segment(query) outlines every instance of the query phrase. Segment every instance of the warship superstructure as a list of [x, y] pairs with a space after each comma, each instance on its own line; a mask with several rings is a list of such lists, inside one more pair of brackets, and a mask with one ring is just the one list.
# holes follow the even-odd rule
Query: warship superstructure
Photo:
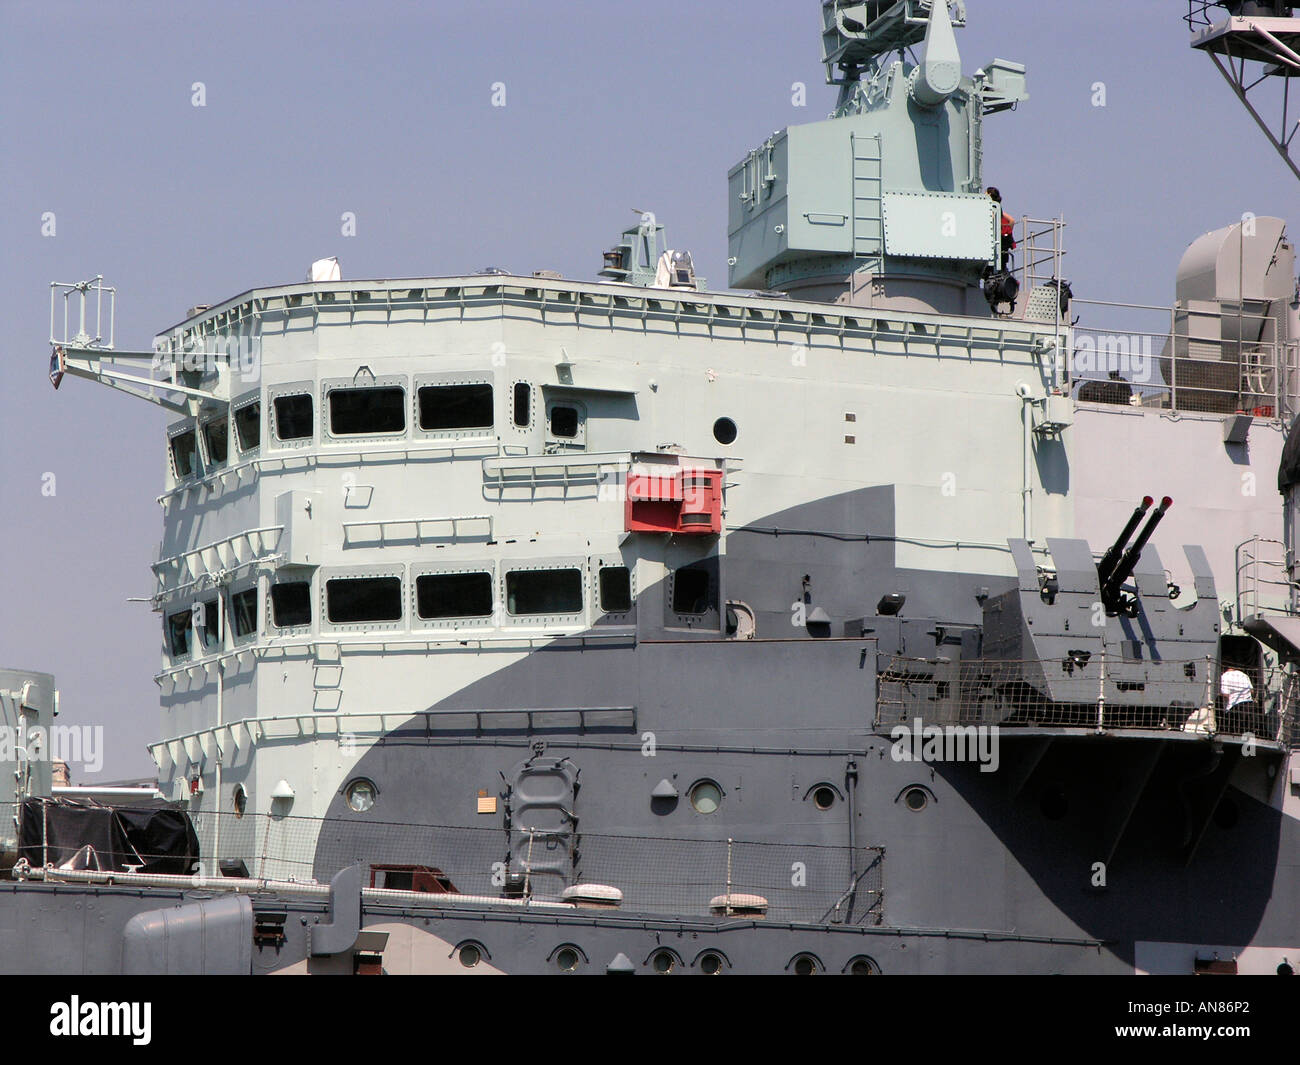
[[[112, 292], [98, 280], [53, 288], [51, 379], [90, 378], [173, 411], [164, 442], [163, 533], [152, 575], [161, 646], [157, 792], [194, 826], [168, 866], [133, 843], [132, 861], [74, 832], [123, 797], [61, 794], [34, 753], [15, 754], [4, 967], [23, 971], [824, 973], [1288, 971], [1300, 957], [1300, 763], [1296, 756], [1295, 436], [1300, 322], [1294, 251], [1281, 220], [1250, 217], [1196, 239], [1180, 264], [1166, 329], [1145, 336], [1106, 327], [1107, 306], [1077, 297], [1064, 277], [1063, 222], [1022, 218], [1008, 262], [1001, 205], [986, 192], [981, 131], [1028, 99], [1025, 67], [997, 58], [966, 76], [956, 40], [968, 5], [918, 0], [823, 0], [823, 60], [841, 98], [829, 118], [772, 135], [729, 172], [729, 286], [710, 291], [652, 214], [642, 214], [605, 255], [599, 281], [492, 271], [455, 276], [346, 281], [336, 260], [318, 261], [306, 281], [251, 290], [192, 312], [139, 353], [112, 346]], [[58, 706], [51, 676], [0, 672], [5, 723], [49, 729]], [[1254, 699], [1225, 706], [1219, 677], [1230, 668], [1250, 677]]]

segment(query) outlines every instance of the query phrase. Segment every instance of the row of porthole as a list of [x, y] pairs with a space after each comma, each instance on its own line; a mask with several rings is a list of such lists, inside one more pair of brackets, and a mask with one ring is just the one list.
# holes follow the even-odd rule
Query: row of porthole
[[[700, 814], [712, 814], [720, 807], [723, 796], [722, 788], [713, 780], [703, 779], [692, 785], [687, 794], [692, 807]], [[814, 785], [807, 796], [820, 811], [828, 811], [834, 806], [839, 795], [835, 788], [828, 784]], [[917, 813], [928, 805], [930, 796], [925, 788], [914, 785], [903, 790], [900, 797], [909, 810]]]
[[[722, 789], [714, 780], [705, 779], [695, 782], [688, 791], [688, 798], [694, 811], [703, 815], [711, 815], [720, 808], [723, 797]], [[348, 807], [356, 813], [368, 812], [373, 806], [379, 790], [372, 781], [363, 777], [357, 777], [348, 782], [344, 789], [344, 794]], [[819, 810], [826, 811], [833, 807], [838, 796], [834, 788], [827, 784], [814, 786], [811, 792], [811, 800]], [[917, 813], [928, 805], [929, 797], [924, 788], [913, 786], [903, 791], [902, 798], [907, 808]], [[243, 809], [236, 794], [237, 813], [242, 816]]]
[[[575, 973], [589, 960], [581, 948], [571, 944], [561, 944], [547, 959], [560, 972]], [[670, 975], [683, 969], [682, 957], [670, 948], [658, 948], [647, 959], [645, 964], [655, 975]], [[721, 951], [707, 949], [699, 953], [691, 965], [704, 975], [722, 975], [731, 967], [730, 962]], [[818, 956], [807, 952], [801, 952], [790, 959], [785, 968], [788, 973], [805, 976], [826, 973], [826, 966]], [[465, 941], [456, 948], [456, 957], [464, 968], [474, 968], [489, 956], [482, 944], [472, 941]], [[849, 975], [878, 975], [882, 971], [874, 960], [864, 955], [858, 955], [849, 959], [841, 971]]]

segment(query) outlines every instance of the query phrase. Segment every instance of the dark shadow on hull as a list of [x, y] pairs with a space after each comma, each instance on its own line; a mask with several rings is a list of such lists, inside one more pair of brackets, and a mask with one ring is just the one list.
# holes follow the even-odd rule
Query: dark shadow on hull
[[[1128, 965], [1135, 962], [1135, 941], [1245, 945], [1277, 931], [1279, 942], [1289, 942], [1295, 932], [1272, 917], [1276, 930], [1263, 923], [1275, 893], [1283, 846], [1295, 861], [1296, 829], [1278, 812], [1227, 783], [1233, 772], [1243, 770], [1237, 748], [1218, 751], [1208, 742], [1174, 742], [1140, 738], [1058, 737], [1050, 741], [1003, 732], [1001, 770], [985, 774], [972, 765], [936, 764], [933, 768], [966, 800], [1037, 885], [1038, 889], [1086, 934], [1101, 940]], [[1098, 885], [1098, 862], [1104, 866], [1105, 886]], [[1274, 753], [1261, 753], [1259, 771]]]

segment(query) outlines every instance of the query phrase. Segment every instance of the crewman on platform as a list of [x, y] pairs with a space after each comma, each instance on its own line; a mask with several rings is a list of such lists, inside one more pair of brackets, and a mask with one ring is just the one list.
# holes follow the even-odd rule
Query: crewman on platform
[[1259, 736], [1263, 731], [1262, 716], [1254, 699], [1253, 685], [1247, 673], [1231, 666], [1222, 673], [1220, 684], [1220, 692], [1223, 704], [1222, 724], [1218, 731], [1228, 734], [1240, 734], [1249, 732]]
[[[1001, 244], [1001, 268], [1004, 272], [1010, 268], [1011, 251], [1017, 246], [1014, 237], [1014, 219], [1002, 210], [1000, 222]], [[1002, 201], [1000, 190], [996, 187], [991, 186], [986, 189], [987, 194], [1001, 207]]]

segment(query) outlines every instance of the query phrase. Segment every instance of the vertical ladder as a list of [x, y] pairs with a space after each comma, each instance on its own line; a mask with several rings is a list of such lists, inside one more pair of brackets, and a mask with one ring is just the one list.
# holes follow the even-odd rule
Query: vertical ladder
[[883, 172], [881, 141], [880, 135], [864, 136], [851, 134], [853, 196], [852, 253], [856, 258], [874, 260], [878, 269], [883, 263], [884, 248], [882, 206]]

